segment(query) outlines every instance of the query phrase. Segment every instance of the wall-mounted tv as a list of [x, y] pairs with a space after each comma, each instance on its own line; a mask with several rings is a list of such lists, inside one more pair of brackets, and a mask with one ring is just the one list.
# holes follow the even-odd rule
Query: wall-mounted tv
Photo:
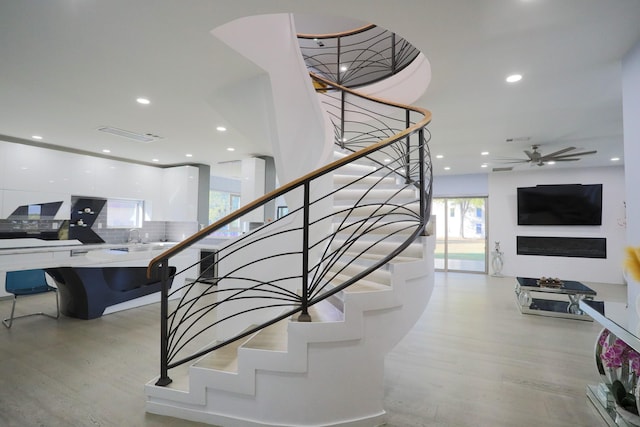
[[588, 185], [576, 184], [563, 184], [561, 185], [540, 185], [533, 187], [522, 187], [517, 189], [517, 205], [518, 225], [602, 225], [602, 184], [592, 184]]

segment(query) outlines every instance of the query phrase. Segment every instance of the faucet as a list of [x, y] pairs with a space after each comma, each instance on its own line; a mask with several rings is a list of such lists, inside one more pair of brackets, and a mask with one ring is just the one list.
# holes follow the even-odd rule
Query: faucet
[[128, 242], [131, 243], [141, 243], [142, 241], [140, 235], [140, 230], [135, 228], [129, 230]]

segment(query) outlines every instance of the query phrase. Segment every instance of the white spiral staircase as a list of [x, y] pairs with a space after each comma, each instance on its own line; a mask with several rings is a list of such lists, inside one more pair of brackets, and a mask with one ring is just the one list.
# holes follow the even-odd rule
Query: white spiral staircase
[[[384, 424], [384, 357], [409, 331], [426, 308], [433, 286], [433, 257], [435, 241], [432, 236], [420, 236], [392, 260], [345, 289], [310, 307], [312, 322], [301, 322], [289, 317], [214, 352], [204, 355], [187, 366], [176, 367], [172, 373], [173, 383], [158, 387], [155, 380], [146, 384], [147, 412], [222, 426], [368, 426]], [[406, 240], [412, 230], [396, 212], [400, 205], [406, 210], [418, 211], [421, 207], [416, 201], [416, 190], [409, 189], [393, 175], [384, 175], [366, 162], [355, 162], [333, 173], [335, 192], [332, 196], [333, 213], [332, 219], [336, 232], [328, 247], [343, 250], [342, 257], [322, 273], [326, 287], [338, 286], [387, 256], [397, 245], [393, 242]], [[354, 240], [353, 229], [369, 228], [371, 232]], [[381, 244], [377, 235], [391, 236]], [[383, 204], [392, 197], [394, 204]]]

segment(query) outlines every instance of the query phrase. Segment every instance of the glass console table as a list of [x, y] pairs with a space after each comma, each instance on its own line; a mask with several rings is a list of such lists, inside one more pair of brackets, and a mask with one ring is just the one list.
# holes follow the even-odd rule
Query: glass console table
[[[581, 310], [588, 315], [618, 338], [622, 340], [633, 349], [640, 352], [640, 325], [636, 316], [631, 316], [626, 303], [588, 300], [580, 300], [579, 305]], [[632, 427], [638, 425], [629, 421], [616, 407], [608, 389], [605, 384], [587, 385], [587, 396], [590, 401], [603, 418], [607, 425], [613, 427], [617, 426]]]

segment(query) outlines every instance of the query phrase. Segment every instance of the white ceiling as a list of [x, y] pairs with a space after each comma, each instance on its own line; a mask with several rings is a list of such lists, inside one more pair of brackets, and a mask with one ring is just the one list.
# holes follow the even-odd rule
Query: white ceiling
[[[417, 104], [433, 111], [431, 153], [445, 156], [434, 160], [436, 174], [488, 173], [498, 157], [522, 157], [531, 144], [540, 144], [543, 154], [569, 146], [599, 152], [575, 162], [550, 167], [611, 165], [610, 157], [623, 157], [622, 129], [621, 58], [640, 38], [640, 0], [429, 0], [326, 0], [321, 2], [246, 0], [232, 2], [221, 0], [0, 0], [0, 136], [5, 141], [33, 141], [32, 135], [42, 135], [42, 144], [101, 154], [103, 149], [112, 150], [108, 156], [158, 164], [203, 163], [224, 174], [219, 163], [271, 152], [269, 147], [259, 141], [260, 130], [247, 123], [228, 123], [229, 90], [260, 80], [262, 72], [209, 34], [212, 29], [238, 17], [264, 13], [333, 14], [372, 22], [400, 34], [421, 50], [431, 62], [432, 84]], [[96, 131], [106, 125], [132, 131], [159, 135], [163, 138], [146, 145]], [[298, 26], [300, 32], [319, 31], [327, 20], [305, 21]], [[246, 90], [237, 98], [235, 108], [246, 101], [248, 111], [256, 108]], [[518, 84], [507, 84], [504, 77], [516, 72], [525, 76]], [[142, 106], [134, 101], [139, 96], [149, 97], [152, 105]], [[507, 138], [530, 137], [524, 142], [506, 143]], [[219, 124], [230, 128], [224, 134], [215, 130]]]

